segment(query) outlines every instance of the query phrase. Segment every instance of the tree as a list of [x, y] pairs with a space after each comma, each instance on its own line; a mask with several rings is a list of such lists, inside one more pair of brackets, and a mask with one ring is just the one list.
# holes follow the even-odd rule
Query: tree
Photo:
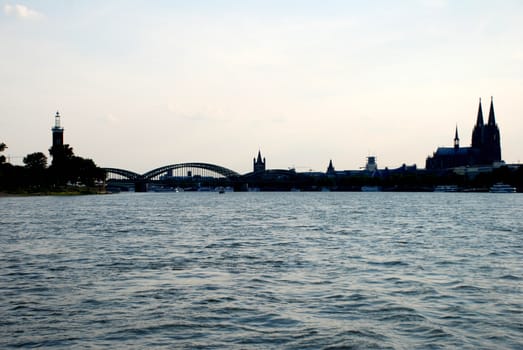
[[29, 154], [22, 159], [25, 165], [24, 171], [25, 177], [26, 187], [32, 190], [40, 190], [44, 186], [48, 185], [47, 164], [47, 157], [43, 153], [39, 152]]
[[67, 144], [62, 145], [54, 145], [48, 150], [53, 158], [49, 171], [51, 178], [52, 183], [59, 186], [64, 185], [71, 180], [71, 162], [74, 157], [74, 153], [72, 148]]
[[33, 170], [41, 170], [46, 168], [47, 166], [47, 158], [43, 153], [39, 152], [35, 152], [35, 153], [28, 154], [27, 156], [23, 158], [23, 161], [26, 167], [27, 168]]
[[70, 177], [69, 181], [76, 183], [78, 182], [88, 186], [93, 186], [97, 180], [101, 181], [105, 179], [105, 171], [97, 166], [92, 159], [86, 159], [78, 156], [74, 156], [70, 162]]
[[54, 184], [55, 185], [62, 186], [68, 183], [73, 184], [81, 183], [87, 186], [93, 186], [97, 180], [103, 181], [105, 178], [105, 171], [97, 166], [91, 159], [85, 159], [79, 156], [75, 156], [72, 148], [68, 144], [53, 146], [49, 151], [53, 158], [52, 164], [49, 168], [49, 173]]
[[67, 160], [71, 160], [74, 156], [73, 148], [68, 145], [69, 144], [65, 144], [63, 145], [56, 145], [52, 146], [49, 150], [50, 154], [53, 158], [52, 162], [52, 166], [59, 166], [63, 163], [67, 162]]

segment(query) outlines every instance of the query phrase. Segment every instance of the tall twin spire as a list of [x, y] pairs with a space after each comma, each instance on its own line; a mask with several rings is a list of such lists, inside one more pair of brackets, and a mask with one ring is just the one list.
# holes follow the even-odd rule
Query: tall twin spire
[[494, 126], [495, 125], [496, 125], [494, 110], [493, 103], [493, 97], [491, 97], [491, 101], [488, 120], [488, 125]]
[[[490, 133], [487, 130], [493, 130], [497, 129], [495, 118], [494, 108], [493, 103], [493, 98], [491, 98], [490, 108], [488, 118], [488, 124], [484, 123], [482, 108], [481, 97], [479, 100], [479, 104], [476, 124], [473, 131], [472, 138], [472, 147], [478, 148], [485, 144], [485, 140], [492, 136], [486, 134]], [[490, 132], [491, 133], [495, 131]]]
[[479, 98], [479, 105], [477, 119], [476, 126], [481, 127], [484, 125], [483, 116], [481, 100], [481, 98]]
[[[488, 119], [488, 125], [492, 126], [496, 125], [494, 109], [493, 102], [493, 97], [491, 97], [491, 101]], [[479, 105], [477, 119], [476, 126], [481, 127], [484, 125], [482, 108], [481, 99], [480, 97], [479, 101]]]

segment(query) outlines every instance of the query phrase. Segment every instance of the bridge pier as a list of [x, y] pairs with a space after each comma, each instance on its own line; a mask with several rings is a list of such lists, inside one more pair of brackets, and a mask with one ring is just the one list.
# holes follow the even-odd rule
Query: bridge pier
[[135, 184], [135, 192], [147, 192], [147, 182], [145, 181], [136, 181]]

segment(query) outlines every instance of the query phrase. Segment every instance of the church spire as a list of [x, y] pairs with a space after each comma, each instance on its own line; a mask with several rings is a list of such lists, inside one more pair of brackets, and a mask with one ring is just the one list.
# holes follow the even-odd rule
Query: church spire
[[479, 100], [479, 106], [477, 118], [476, 126], [481, 127], [484, 125], [483, 116], [481, 101], [481, 97]]
[[481, 97], [479, 100], [479, 105], [476, 124], [474, 127], [472, 135], [472, 147], [475, 148], [479, 148], [483, 147], [484, 141], [484, 129], [485, 127], [483, 119], [483, 114], [482, 110]]
[[459, 148], [459, 141], [458, 128], [456, 124], [455, 136], [454, 141], [454, 148], [457, 149]]
[[328, 166], [327, 171], [326, 170], [327, 175], [334, 175], [335, 173], [335, 169], [332, 162], [332, 159], [331, 159]]
[[265, 171], [266, 169], [266, 162], [265, 158], [262, 159], [261, 153], [260, 149], [257, 156], [258, 157], [253, 159], [253, 172]]
[[493, 103], [493, 97], [491, 97], [491, 101], [488, 120], [488, 125], [494, 126], [495, 125], [496, 125], [494, 110]]

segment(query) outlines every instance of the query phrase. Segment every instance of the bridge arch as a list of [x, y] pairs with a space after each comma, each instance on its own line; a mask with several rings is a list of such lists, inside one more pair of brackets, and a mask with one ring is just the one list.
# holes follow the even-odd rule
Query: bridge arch
[[105, 170], [107, 174], [113, 174], [121, 176], [130, 180], [137, 180], [143, 177], [139, 174], [128, 170], [116, 168], [103, 168], [104, 172]]
[[220, 166], [212, 164], [206, 163], [180, 163], [178, 164], [173, 164], [160, 167], [147, 172], [142, 175], [142, 178], [146, 180], [151, 180], [167, 172], [172, 170], [183, 169], [187, 169], [194, 168], [206, 170], [216, 173], [224, 177], [229, 178], [239, 177], [240, 174], [230, 169]]

